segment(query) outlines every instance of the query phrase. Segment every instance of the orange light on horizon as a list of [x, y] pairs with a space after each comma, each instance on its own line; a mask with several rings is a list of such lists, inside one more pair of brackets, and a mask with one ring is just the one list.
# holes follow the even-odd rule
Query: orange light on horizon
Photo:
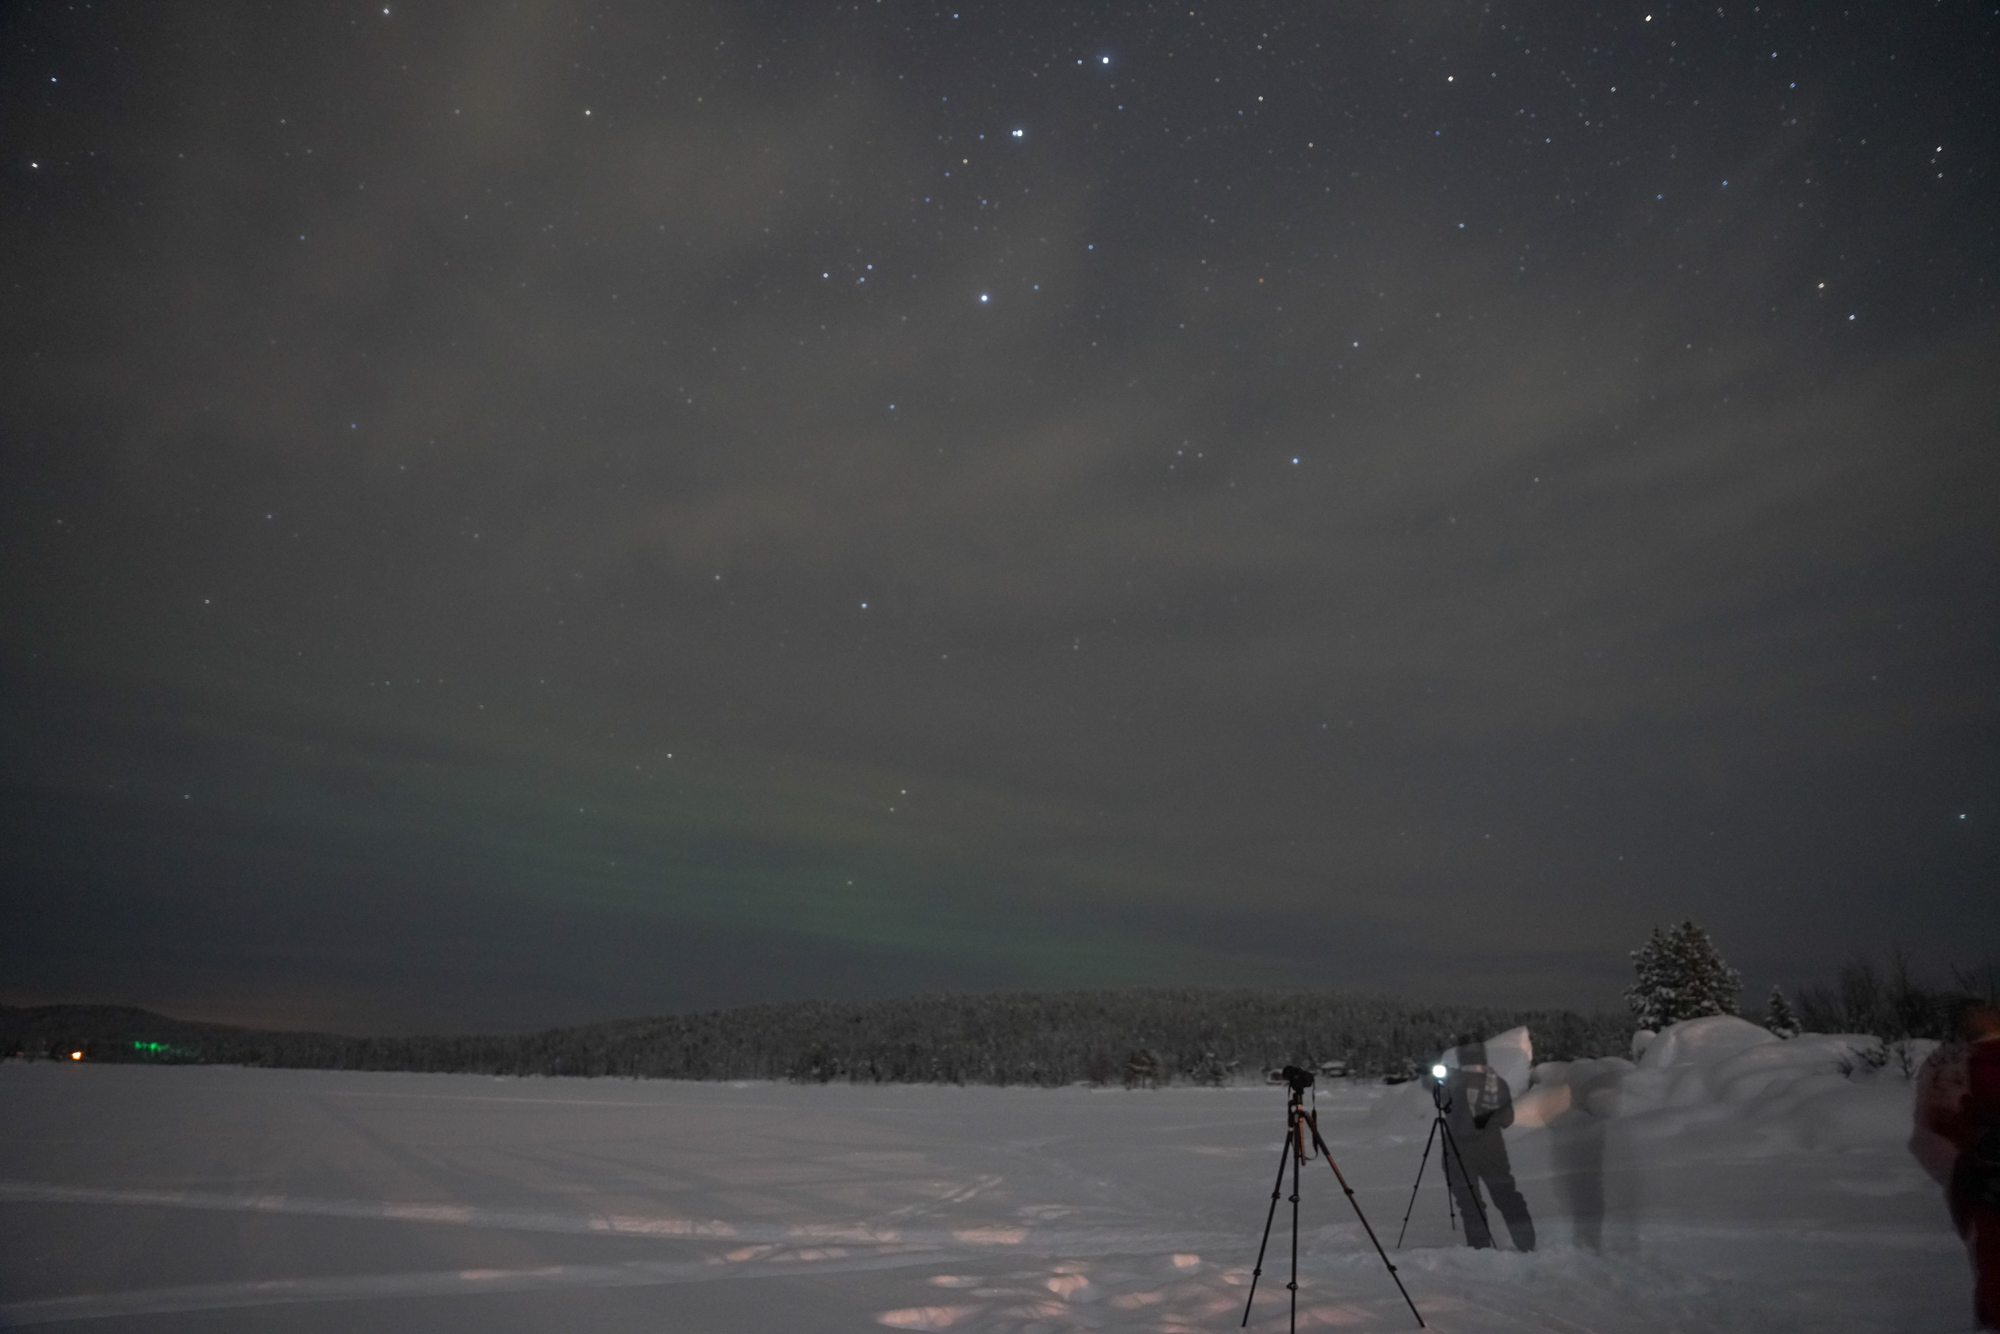
[[80, 1050], [71, 1052], [71, 1059], [74, 1061], [81, 1061], [83, 1058], [83, 1054]]

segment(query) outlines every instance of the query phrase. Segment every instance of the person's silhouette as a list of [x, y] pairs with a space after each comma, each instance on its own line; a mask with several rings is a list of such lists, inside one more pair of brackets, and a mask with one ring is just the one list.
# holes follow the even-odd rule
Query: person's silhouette
[[1602, 1120], [1580, 1109], [1558, 1118], [1549, 1127], [1557, 1188], [1573, 1219], [1573, 1240], [1578, 1246], [1593, 1250], [1602, 1249], [1606, 1207], [1605, 1168], [1607, 1128]]
[[1971, 1255], [1975, 1279], [1975, 1319], [1981, 1329], [2000, 1329], [2000, 1009], [1984, 998], [1966, 997], [1959, 1004], [1959, 1024], [1964, 1041], [1940, 1047], [1925, 1062], [1918, 1075], [1914, 1127], [1909, 1149], [1946, 1189], [1951, 1216]]
[[1503, 1219], [1516, 1249], [1529, 1252], [1535, 1248], [1535, 1231], [1524, 1199], [1515, 1185], [1502, 1130], [1513, 1123], [1512, 1093], [1505, 1080], [1487, 1065], [1483, 1041], [1463, 1041], [1457, 1049], [1458, 1064], [1444, 1080], [1445, 1117], [1458, 1153], [1445, 1155], [1446, 1182], [1459, 1205], [1468, 1244], [1476, 1248], [1490, 1248], [1494, 1242], [1477, 1202], [1480, 1183]]

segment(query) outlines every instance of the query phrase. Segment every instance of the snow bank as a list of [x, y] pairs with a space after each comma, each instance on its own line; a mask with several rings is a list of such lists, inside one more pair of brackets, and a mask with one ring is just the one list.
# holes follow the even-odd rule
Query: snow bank
[[1558, 1135], [1584, 1133], [1588, 1125], [1601, 1122], [1631, 1142], [1674, 1142], [1692, 1135], [1727, 1141], [1730, 1151], [1755, 1156], [1798, 1151], [1833, 1152], [1896, 1145], [1908, 1134], [1913, 1091], [1906, 1075], [1927, 1051], [1914, 1047], [1903, 1060], [1886, 1059], [1880, 1041], [1865, 1035], [1803, 1035], [1787, 1040], [1734, 1016], [1714, 1016], [1672, 1025], [1642, 1044], [1637, 1062], [1612, 1057], [1535, 1066], [1531, 1088], [1517, 1100], [1517, 1119], [1509, 1138], [1548, 1128]]
[[1680, 1065], [1709, 1064], [1754, 1047], [1780, 1041], [1768, 1030], [1735, 1016], [1718, 1015], [1681, 1022], [1661, 1030], [1639, 1057], [1639, 1067], [1644, 1070], [1658, 1070]]
[[[1881, 1042], [1867, 1035], [1803, 1035], [1787, 1040], [1735, 1016], [1714, 1016], [1677, 1023], [1635, 1044], [1638, 1060], [1610, 1057], [1532, 1064], [1532, 1035], [1522, 1027], [1486, 1039], [1487, 1062], [1509, 1083], [1516, 1112], [1509, 1139], [1552, 1127], [1578, 1129], [1580, 1119], [1620, 1123], [1626, 1132], [1644, 1139], [1672, 1137], [1698, 1125], [1732, 1125], [1766, 1148], [1830, 1149], [1885, 1142], [1907, 1132], [1911, 1092], [1906, 1076], [1929, 1050], [1921, 1044], [1885, 1060]], [[1389, 1091], [1370, 1110], [1370, 1122], [1388, 1133], [1404, 1133], [1409, 1123], [1432, 1117], [1431, 1083], [1422, 1079]], [[1438, 1054], [1435, 1062], [1455, 1069], [1461, 1053], [1455, 1048]]]

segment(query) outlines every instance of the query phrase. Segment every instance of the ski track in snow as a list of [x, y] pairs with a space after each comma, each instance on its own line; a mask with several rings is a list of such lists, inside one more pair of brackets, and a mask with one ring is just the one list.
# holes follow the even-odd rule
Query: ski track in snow
[[[207, 1328], [959, 1330], [977, 1334], [1233, 1330], [1241, 1319], [1283, 1125], [1282, 1089], [1126, 1091], [693, 1085], [183, 1068], [15, 1066], [0, 1070], [0, 1325], [129, 1330]], [[1854, 1085], [1836, 1115], [1783, 1110], [1803, 1131], [1751, 1114], [1645, 1121], [1610, 1149], [1592, 1248], [1566, 1210], [1557, 1128], [1510, 1133], [1510, 1149], [1543, 1242], [1530, 1254], [1454, 1246], [1436, 1173], [1418, 1185], [1408, 1248], [1391, 1256], [1430, 1328], [1460, 1334], [1648, 1334], [1705, 1330], [1766, 1334], [1918, 1334], [1967, 1328], [1969, 1279], [1937, 1198], [1900, 1147], [1908, 1100], [1891, 1086]], [[1411, 1330], [1416, 1324], [1323, 1163], [1302, 1187], [1298, 1329]], [[1385, 1245], [1401, 1225], [1427, 1124], [1402, 1091], [1334, 1085], [1321, 1093], [1322, 1127]], [[1290, 1205], [1280, 1203], [1250, 1328], [1286, 1329]]]

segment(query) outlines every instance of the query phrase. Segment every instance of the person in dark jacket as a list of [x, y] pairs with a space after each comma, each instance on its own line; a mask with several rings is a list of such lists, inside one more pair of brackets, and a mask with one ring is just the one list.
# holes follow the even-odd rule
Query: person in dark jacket
[[1488, 1249], [1495, 1244], [1478, 1202], [1479, 1186], [1483, 1183], [1493, 1209], [1499, 1212], [1517, 1250], [1533, 1251], [1536, 1233], [1524, 1199], [1515, 1184], [1502, 1131], [1514, 1121], [1511, 1092], [1506, 1081], [1486, 1064], [1484, 1042], [1467, 1040], [1457, 1047], [1457, 1066], [1441, 1080], [1445, 1119], [1458, 1153], [1445, 1155], [1446, 1181], [1459, 1206], [1469, 1246]]
[[1964, 1041], [1938, 1048], [1919, 1071], [1911, 1152], [1946, 1190], [1953, 1223], [1967, 1245], [1975, 1275], [1975, 1319], [1981, 1328], [2000, 1329], [2000, 1010], [1982, 999], [1962, 1004], [1959, 1025]]

